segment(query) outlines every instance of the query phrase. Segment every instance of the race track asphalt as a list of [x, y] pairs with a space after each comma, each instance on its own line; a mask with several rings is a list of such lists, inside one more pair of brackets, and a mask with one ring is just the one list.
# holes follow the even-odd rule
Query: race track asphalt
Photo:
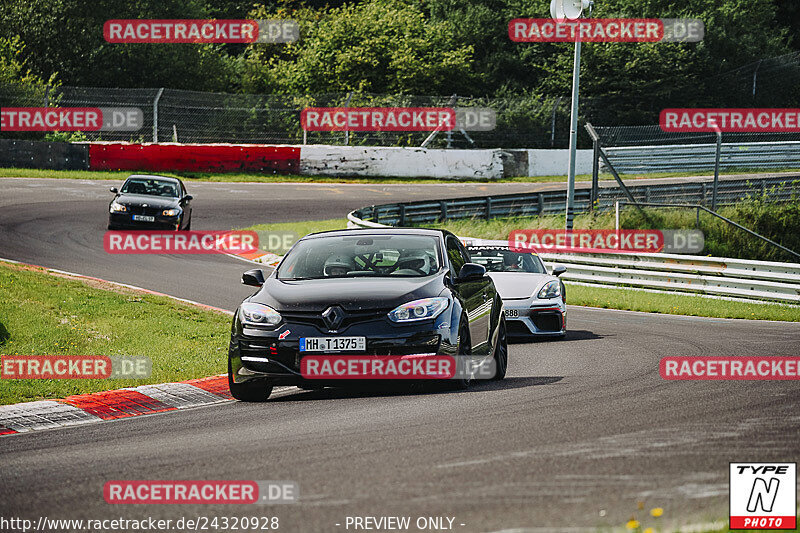
[[[622, 527], [634, 514], [646, 526], [726, 519], [729, 461], [797, 461], [799, 449], [800, 397], [796, 382], [666, 382], [658, 376], [659, 359], [669, 355], [798, 355], [800, 324], [693, 318], [569, 307], [569, 335], [562, 341], [511, 344], [509, 375], [504, 382], [480, 384], [465, 392], [443, 390], [287, 391], [265, 404], [224, 403], [185, 411], [0, 438], [0, 516], [65, 518], [279, 516], [282, 531], [345, 531], [346, 516], [453, 516], [455, 531], [594, 531], [603, 526]], [[232, 310], [248, 292], [238, 281], [248, 264], [225, 256], [111, 256], [102, 250], [109, 182], [69, 180], [0, 179], [0, 257], [128, 283]], [[193, 229], [228, 229], [260, 222], [336, 218], [359, 206], [392, 201], [484, 194], [536, 189], [531, 184], [377, 185], [233, 184], [191, 183], [188, 188], [196, 198]], [[102, 497], [104, 482], [117, 479], [204, 479], [295, 480], [300, 486], [300, 504], [278, 506], [109, 506]], [[665, 509], [660, 522], [646, 515], [653, 506]]]

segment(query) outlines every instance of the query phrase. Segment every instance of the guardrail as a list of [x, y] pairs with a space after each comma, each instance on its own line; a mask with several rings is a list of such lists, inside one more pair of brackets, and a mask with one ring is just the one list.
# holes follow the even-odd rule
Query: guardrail
[[[603, 147], [617, 172], [626, 173], [677, 172], [698, 171], [707, 170], [714, 167], [716, 150], [716, 144], [681, 144], [677, 145], [663, 145], [624, 147]], [[800, 168], [800, 142], [780, 142], [722, 143], [721, 150], [720, 168], [725, 169], [781, 169]]]
[[[556, 263], [567, 267], [567, 272], [561, 276], [566, 282], [672, 292], [691, 293], [709, 296], [755, 300], [767, 300], [800, 305], [800, 264], [756, 261], [738, 259], [670, 254], [638, 254], [624, 253], [602, 254], [564, 254], [542, 253], [541, 258], [551, 266]], [[384, 227], [384, 224], [362, 220], [355, 211], [348, 214], [348, 228]], [[466, 243], [507, 245], [507, 241], [493, 241], [480, 239], [462, 238]]]
[[[425, 201], [375, 205], [360, 209], [353, 212], [359, 219], [394, 226], [434, 223], [453, 219], [523, 217], [563, 213], [566, 200], [566, 191], [543, 191], [543, 192]], [[762, 195], [772, 200], [786, 201], [800, 194], [800, 174], [732, 180], [720, 180], [717, 195], [717, 205], [733, 204], [750, 195]], [[630, 185], [628, 189], [636, 201], [646, 203], [661, 200], [671, 203], [710, 205], [713, 188], [711, 180], [663, 185]], [[617, 186], [600, 188], [596, 209], [611, 209], [617, 200], [628, 200], [623, 191]], [[591, 189], [580, 188], [575, 191], [575, 212], [588, 212], [591, 207]]]

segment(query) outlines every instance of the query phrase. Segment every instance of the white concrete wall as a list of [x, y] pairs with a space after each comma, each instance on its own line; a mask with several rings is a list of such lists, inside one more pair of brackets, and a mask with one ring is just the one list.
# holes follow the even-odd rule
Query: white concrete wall
[[[568, 171], [569, 151], [565, 149], [556, 150], [552, 149], [545, 149], [533, 150], [528, 150], [528, 176], [548, 176], [567, 175]], [[577, 150], [576, 165], [576, 174], [590, 174], [592, 171], [592, 150]]]
[[[504, 175], [503, 153], [502, 149], [466, 150], [427, 149], [423, 148], [317, 145], [303, 145], [300, 151], [300, 173], [308, 175], [392, 177], [421, 177], [451, 179], [497, 179], [508, 176]], [[517, 170], [515, 175], [536, 176], [567, 175], [568, 149], [556, 150], [527, 150], [527, 174], [524, 168]], [[576, 174], [589, 174], [592, 168], [592, 150], [579, 150], [577, 154]], [[513, 150], [518, 153], [523, 151]]]
[[422, 177], [460, 179], [469, 178], [495, 179], [503, 177], [503, 165], [499, 150], [459, 150], [389, 147], [306, 145], [301, 147], [300, 173], [310, 175], [396, 177]]

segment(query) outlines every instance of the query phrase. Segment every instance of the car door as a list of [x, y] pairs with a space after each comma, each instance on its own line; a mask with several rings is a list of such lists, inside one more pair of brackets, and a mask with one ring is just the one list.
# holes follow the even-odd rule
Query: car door
[[191, 218], [191, 213], [192, 209], [191, 202], [191, 198], [188, 193], [183, 183], [179, 179], [180, 192], [181, 198], [180, 203], [182, 208], [184, 212], [184, 224], [188, 225]]
[[[454, 283], [453, 289], [462, 304], [466, 313], [469, 327], [472, 350], [473, 355], [483, 355], [488, 353], [488, 324], [489, 312], [484, 313], [485, 303], [484, 288], [486, 284], [485, 280], [478, 280]], [[451, 268], [451, 277], [455, 280], [462, 266], [469, 261], [469, 257], [456, 237], [449, 235], [446, 239], [446, 249]]]

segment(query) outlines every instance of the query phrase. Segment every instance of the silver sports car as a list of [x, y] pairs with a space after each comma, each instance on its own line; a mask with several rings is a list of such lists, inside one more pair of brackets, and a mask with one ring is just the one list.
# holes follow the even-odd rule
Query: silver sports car
[[540, 257], [535, 253], [512, 251], [507, 244], [480, 244], [467, 241], [467, 248], [473, 262], [484, 266], [492, 279], [503, 301], [508, 333], [509, 336], [524, 337], [538, 336], [563, 337], [566, 333], [566, 294], [564, 284], [558, 277], [567, 270], [562, 266], [556, 266], [550, 274]]

